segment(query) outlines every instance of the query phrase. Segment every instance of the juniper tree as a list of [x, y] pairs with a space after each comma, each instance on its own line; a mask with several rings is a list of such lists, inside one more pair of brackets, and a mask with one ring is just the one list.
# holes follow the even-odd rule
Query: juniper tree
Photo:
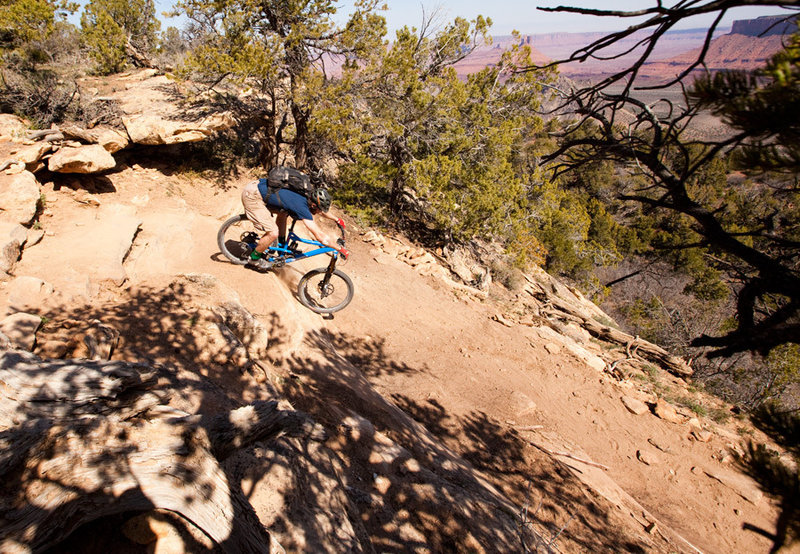
[[307, 165], [310, 137], [309, 126], [319, 94], [328, 85], [338, 63], [346, 57], [360, 57], [380, 45], [380, 38], [385, 32], [385, 21], [377, 12], [378, 0], [356, 0], [350, 19], [341, 26], [334, 21], [336, 10], [333, 0], [313, 0], [298, 2], [181, 0], [175, 9], [189, 17], [194, 46], [185, 63], [185, 73], [203, 81], [220, 93], [225, 93], [224, 84], [233, 83], [242, 89], [249, 88], [253, 94], [243, 103], [237, 98], [241, 118], [252, 126], [261, 143], [261, 160], [265, 167], [286, 161], [285, 155], [300, 169]]
[[157, 34], [160, 28], [160, 23], [157, 18], [153, 0], [91, 0], [85, 7], [81, 19], [83, 37], [92, 58], [96, 61], [98, 73], [107, 74], [122, 71], [130, 60], [139, 65], [149, 65], [147, 57], [157, 45]]
[[453, 66], [488, 38], [490, 21], [480, 17], [471, 22], [460, 18], [437, 29], [427, 19], [419, 29], [406, 27], [398, 31], [393, 41], [372, 52], [362, 63], [349, 65], [314, 122], [314, 130], [335, 144], [338, 155], [349, 162], [342, 168], [344, 181], [349, 182], [354, 197], [386, 208], [390, 218], [397, 222], [416, 220], [435, 235], [441, 244], [478, 237], [530, 237], [526, 210], [530, 185], [537, 177], [521, 172], [516, 161], [524, 152], [527, 140], [541, 128], [542, 120], [534, 114], [541, 101], [544, 86], [553, 78], [550, 72], [522, 74], [513, 69], [530, 62], [528, 46], [519, 46], [503, 54], [499, 63], [460, 79]]
[[0, 4], [0, 51], [4, 56], [13, 52], [20, 54], [29, 61], [38, 62], [50, 59], [45, 42], [59, 27], [64, 25], [66, 16], [77, 9], [77, 3], [61, 0], [3, 0]]

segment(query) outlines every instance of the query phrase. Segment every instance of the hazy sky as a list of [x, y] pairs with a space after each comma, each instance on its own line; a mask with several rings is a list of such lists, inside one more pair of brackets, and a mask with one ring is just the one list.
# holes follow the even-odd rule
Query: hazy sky
[[[549, 7], [564, 6], [581, 7], [597, 9], [638, 10], [657, 4], [646, 0], [575, 0], [534, 1], [528, 0], [385, 0], [389, 8], [385, 15], [391, 31], [406, 25], [418, 27], [422, 19], [423, 7], [427, 15], [438, 9], [447, 21], [459, 16], [471, 19], [480, 14], [492, 18], [492, 35], [510, 34], [513, 29], [526, 34], [562, 32], [609, 31], [624, 28], [637, 21], [631, 19], [609, 18], [584, 15], [543, 12], [536, 9], [537, 6]], [[733, 20], [754, 18], [763, 15], [786, 13], [778, 8], [741, 8], [730, 11], [724, 22], [728, 27]], [[702, 27], [713, 21], [712, 17], [701, 18], [697, 17], [681, 22], [680, 28]], [[665, 2], [668, 6], [678, 1]]]
[[[431, 14], [438, 11], [442, 22], [450, 21], [458, 16], [472, 19], [479, 15], [490, 17], [493, 22], [491, 35], [508, 35], [513, 29], [525, 34], [561, 32], [612, 31], [624, 28], [636, 21], [630, 19], [606, 18], [583, 15], [541, 12], [535, 8], [539, 6], [553, 7], [561, 5], [599, 9], [608, 8], [619, 10], [635, 10], [655, 5], [656, 0], [555, 0], [551, 1], [513, 0], [384, 0], [389, 9], [384, 13], [390, 32], [390, 38], [394, 36], [394, 31], [406, 25], [419, 27], [424, 13]], [[727, 28], [733, 20], [754, 18], [763, 15], [787, 13], [779, 8], [740, 8], [730, 11], [723, 23]], [[711, 21], [711, 17], [689, 19], [683, 22], [677, 28], [705, 27]], [[337, 4], [341, 21], [345, 20], [351, 0], [340, 0]], [[173, 0], [155, 0], [159, 13], [171, 9]], [[180, 20], [165, 20], [163, 26], [181, 26]], [[664, 4], [671, 5], [679, 0], [667, 0]]]

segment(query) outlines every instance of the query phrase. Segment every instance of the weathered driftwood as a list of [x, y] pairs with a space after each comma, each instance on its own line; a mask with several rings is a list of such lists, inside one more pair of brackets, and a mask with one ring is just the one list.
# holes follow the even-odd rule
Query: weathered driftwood
[[173, 511], [194, 524], [227, 552], [269, 552], [271, 540], [241, 490], [229, 481], [219, 462], [247, 444], [285, 434], [321, 438], [320, 428], [301, 412], [280, 409], [277, 402], [259, 402], [212, 417], [182, 414], [166, 407], [151, 409], [161, 398], [150, 390], [157, 384], [153, 368], [124, 362], [43, 361], [26, 352], [8, 351], [0, 355], [0, 515], [0, 552], [36, 552], [58, 544], [82, 524], [109, 514], [160, 508]]
[[42, 139], [49, 142], [64, 140], [64, 135], [57, 129], [43, 129], [45, 130], [40, 130], [29, 132], [26, 138], [29, 140], [37, 140]]
[[599, 322], [588, 313], [573, 303], [566, 300], [555, 294], [551, 294], [543, 287], [529, 280], [530, 285], [524, 290], [545, 306], [542, 310], [541, 315], [564, 319], [574, 322], [585, 329], [593, 336], [605, 341], [625, 346], [630, 349], [633, 344], [636, 348], [636, 353], [648, 360], [659, 365], [675, 375], [683, 378], [691, 376], [693, 372], [692, 368], [683, 360], [671, 354], [659, 346]]
[[60, 127], [60, 129], [64, 136], [71, 139], [76, 139], [89, 144], [98, 143], [94, 135], [86, 129], [73, 125], [65, 125]]

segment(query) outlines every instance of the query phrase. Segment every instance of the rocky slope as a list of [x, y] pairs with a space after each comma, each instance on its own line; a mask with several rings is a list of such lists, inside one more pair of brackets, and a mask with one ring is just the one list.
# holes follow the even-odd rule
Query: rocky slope
[[[687, 388], [685, 363], [615, 329], [608, 317], [578, 294], [539, 271], [529, 274], [512, 293], [492, 283], [484, 266], [462, 253], [426, 253], [400, 237], [385, 236], [348, 221], [352, 260], [343, 268], [354, 280], [357, 295], [349, 308], [326, 320], [299, 305], [294, 292], [299, 276], [314, 263], [261, 275], [223, 260], [213, 239], [221, 222], [239, 210], [238, 189], [254, 175], [242, 174], [224, 183], [174, 171], [174, 156], [117, 153], [113, 170], [75, 176], [46, 170], [49, 152], [27, 167], [12, 163], [0, 177], [3, 265], [0, 283], [0, 382], [0, 467], [5, 485], [0, 491], [0, 550], [141, 551], [146, 548], [198, 551], [292, 551], [501, 552], [530, 550], [572, 552], [766, 552], [770, 541], [748, 528], [773, 529], [776, 509], [732, 463], [745, 422], [717, 423], [686, 408], [686, 397], [722, 412], [728, 408]], [[0, 147], [10, 160], [42, 140], [25, 141], [28, 131], [17, 120]], [[136, 94], [163, 92], [162, 82], [141, 79]]]

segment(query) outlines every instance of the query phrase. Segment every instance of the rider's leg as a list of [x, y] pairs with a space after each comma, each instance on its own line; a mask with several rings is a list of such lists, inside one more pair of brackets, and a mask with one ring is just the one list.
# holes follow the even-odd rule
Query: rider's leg
[[267, 249], [278, 237], [278, 230], [271, 232], [266, 233], [256, 244], [255, 250], [259, 255], [263, 255]]
[[250, 258], [260, 258], [272, 242], [276, 240], [278, 236], [278, 226], [275, 219], [266, 206], [257, 187], [259, 181], [253, 181], [245, 186], [242, 193], [242, 202], [247, 216], [253, 223], [255, 228], [264, 234], [261, 239], [257, 242], [255, 250], [256, 254]]
[[277, 225], [278, 229], [278, 235], [277, 237], [281, 243], [286, 243], [286, 234], [288, 215], [286, 212], [279, 212], [276, 217], [275, 221]]

